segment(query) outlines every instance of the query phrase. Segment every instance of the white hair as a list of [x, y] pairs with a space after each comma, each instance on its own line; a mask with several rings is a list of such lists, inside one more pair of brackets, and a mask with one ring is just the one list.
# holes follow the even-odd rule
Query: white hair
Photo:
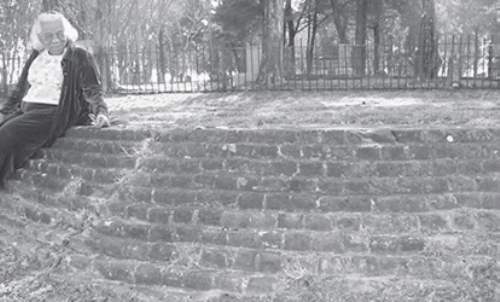
[[44, 49], [44, 45], [39, 39], [39, 34], [41, 31], [41, 22], [45, 22], [50, 21], [59, 20], [63, 23], [64, 33], [67, 39], [74, 42], [78, 39], [78, 32], [74, 26], [68, 21], [68, 19], [58, 12], [45, 12], [47, 13], [42, 13], [36, 18], [31, 30], [29, 38], [28, 48], [40, 51]]

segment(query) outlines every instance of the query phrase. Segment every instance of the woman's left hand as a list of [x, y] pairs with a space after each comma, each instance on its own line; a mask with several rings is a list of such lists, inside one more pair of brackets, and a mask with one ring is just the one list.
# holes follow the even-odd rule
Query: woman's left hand
[[102, 114], [98, 114], [95, 121], [95, 127], [100, 128], [110, 127], [110, 123], [109, 119], [106, 115]]

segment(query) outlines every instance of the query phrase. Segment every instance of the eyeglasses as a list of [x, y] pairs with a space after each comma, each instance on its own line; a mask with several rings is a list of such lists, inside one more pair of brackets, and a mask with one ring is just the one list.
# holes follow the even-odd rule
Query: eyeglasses
[[56, 40], [63, 41], [67, 38], [66, 37], [64, 31], [58, 31], [54, 33], [52, 32], [48, 32], [44, 33], [39, 36], [42, 41], [45, 42], [52, 42], [54, 38], [54, 37], [58, 39]]

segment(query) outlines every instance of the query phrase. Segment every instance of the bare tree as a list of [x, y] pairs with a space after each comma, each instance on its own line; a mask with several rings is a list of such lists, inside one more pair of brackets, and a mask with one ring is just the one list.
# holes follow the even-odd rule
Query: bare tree
[[264, 9], [264, 16], [262, 28], [262, 58], [257, 79], [257, 84], [264, 86], [270, 86], [275, 85], [281, 82], [283, 78], [283, 44], [282, 40], [283, 36], [284, 16], [284, 4], [283, 0], [260, 0], [261, 4]]

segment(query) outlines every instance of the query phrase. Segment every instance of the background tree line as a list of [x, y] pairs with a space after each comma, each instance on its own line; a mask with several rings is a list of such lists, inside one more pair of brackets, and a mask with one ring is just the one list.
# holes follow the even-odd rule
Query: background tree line
[[[262, 41], [262, 57], [258, 81], [262, 83], [277, 83], [288, 73], [293, 73], [298, 40], [305, 49], [307, 70], [311, 70], [318, 45], [325, 49], [332, 48], [336, 45], [352, 45], [352, 66], [356, 74], [362, 75], [366, 69], [368, 49], [373, 53], [373, 68], [376, 73], [383, 72], [380, 62], [387, 41], [404, 41], [404, 51], [414, 66], [416, 76], [426, 78], [435, 76], [437, 67], [440, 63], [437, 54], [437, 42], [440, 36], [446, 33], [481, 35], [491, 32], [494, 19], [496, 0], [105, 0], [5, 0], [0, 3], [0, 47], [3, 63], [2, 72], [4, 80], [8, 75], [9, 64], [6, 60], [24, 51], [29, 29], [34, 17], [42, 11], [55, 10], [63, 12], [78, 30], [82, 39], [92, 41], [93, 48], [101, 66], [111, 66], [106, 60], [115, 60], [119, 65], [130, 59], [125, 56], [132, 54], [137, 66], [148, 66], [148, 53], [158, 53], [158, 59], [164, 66], [169, 56], [180, 56], [187, 51], [211, 47], [238, 47], [249, 41]], [[112, 83], [110, 70], [102, 70], [107, 83]], [[222, 60], [227, 56], [219, 54], [211, 56], [211, 60]], [[162, 71], [157, 73], [158, 80], [164, 80]], [[112, 56], [103, 55], [112, 50], [117, 54]], [[176, 69], [175, 64], [169, 64], [169, 68]]]

